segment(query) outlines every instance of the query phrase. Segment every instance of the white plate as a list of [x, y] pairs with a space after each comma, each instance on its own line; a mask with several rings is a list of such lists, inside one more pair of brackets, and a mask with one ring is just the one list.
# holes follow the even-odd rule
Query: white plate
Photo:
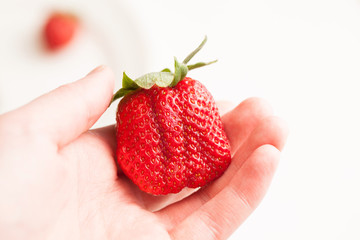
[[[117, 79], [116, 89], [120, 86], [122, 72], [126, 70], [131, 75], [138, 75], [144, 72], [147, 46], [139, 30], [139, 23], [133, 20], [130, 13], [124, 5], [116, 1], [60, 1], [37, 0], [29, 1], [24, 0], [18, 1], [0, 1], [0, 27], [1, 31], [0, 46], [0, 114], [20, 106], [45, 93], [61, 85], [81, 78], [98, 65], [105, 64], [110, 66], [115, 72]], [[82, 24], [81, 30], [72, 43], [64, 49], [54, 54], [44, 49], [41, 37], [42, 27], [47, 17], [53, 10], [62, 10], [74, 12], [81, 20]], [[115, 107], [114, 105], [97, 124], [97, 126], [114, 123]]]

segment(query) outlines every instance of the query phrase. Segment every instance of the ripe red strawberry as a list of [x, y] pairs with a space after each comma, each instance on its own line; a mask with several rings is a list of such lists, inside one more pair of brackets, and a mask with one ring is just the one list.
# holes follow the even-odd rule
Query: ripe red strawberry
[[45, 25], [43, 30], [44, 38], [48, 48], [51, 50], [59, 49], [67, 45], [73, 38], [78, 27], [78, 19], [73, 15], [65, 13], [56, 12], [51, 15], [48, 19]]
[[205, 185], [222, 175], [230, 163], [231, 159], [229, 142], [225, 134], [218, 110], [213, 98], [206, 88], [199, 82], [185, 76], [187, 71], [211, 63], [201, 63], [193, 65], [186, 65], [189, 60], [205, 45], [206, 37], [202, 44], [180, 64], [175, 58], [175, 73], [173, 74], [167, 69], [161, 72], [147, 74], [133, 81], [124, 74], [123, 81], [123, 87], [114, 95], [114, 99], [125, 95], [118, 105], [116, 120], [117, 160], [122, 170], [141, 190], [156, 195], [172, 193], [177, 193], [185, 187], [197, 188]]

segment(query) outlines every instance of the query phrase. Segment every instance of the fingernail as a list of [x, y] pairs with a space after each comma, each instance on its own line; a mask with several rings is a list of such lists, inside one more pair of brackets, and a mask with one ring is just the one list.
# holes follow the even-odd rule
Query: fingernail
[[97, 67], [91, 71], [91, 72], [86, 75], [89, 76], [96, 73], [101, 72], [105, 67], [105, 65], [101, 65]]

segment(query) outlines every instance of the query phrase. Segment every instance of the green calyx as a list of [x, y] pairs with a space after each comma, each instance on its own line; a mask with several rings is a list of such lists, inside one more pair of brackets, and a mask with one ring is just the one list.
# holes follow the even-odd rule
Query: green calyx
[[116, 100], [136, 90], [141, 88], [145, 89], [149, 89], [156, 84], [157, 86], [162, 87], [174, 87], [179, 82], [186, 77], [188, 71], [215, 63], [217, 60], [209, 62], [200, 62], [192, 65], [188, 65], [188, 63], [192, 58], [195, 55], [200, 51], [207, 41], [206, 35], [201, 44], [184, 59], [183, 62], [179, 62], [175, 57], [175, 69], [173, 74], [170, 69], [166, 68], [160, 72], [152, 72], [144, 75], [134, 80], [133, 80], [126, 75], [124, 71], [123, 75], [122, 84], [122, 88], [120, 89], [114, 94], [110, 104]]

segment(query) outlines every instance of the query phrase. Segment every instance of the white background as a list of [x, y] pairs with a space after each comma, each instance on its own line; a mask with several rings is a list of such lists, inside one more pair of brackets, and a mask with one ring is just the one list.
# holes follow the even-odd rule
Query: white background
[[[84, 75], [98, 64], [108, 64], [113, 68], [120, 83], [122, 71], [126, 70], [130, 77], [136, 77], [144, 73], [172, 66], [174, 55], [181, 59], [208, 35], [208, 43], [194, 60], [206, 60], [219, 59], [219, 62], [210, 67], [192, 72], [191, 76], [203, 82], [217, 99], [238, 102], [252, 96], [264, 97], [271, 103], [276, 114], [288, 122], [290, 133], [277, 174], [265, 199], [252, 216], [232, 235], [231, 239], [360, 239], [360, 106], [360, 0], [258, 0], [246, 1], [216, 0], [178, 1], [161, 0], [65, 1], [26, 0], [2, 1], [0, 5], [0, 113], [10, 110], [59, 85], [76, 79]], [[74, 43], [61, 53], [51, 56], [42, 50], [38, 42], [38, 29], [44, 19], [44, 13], [54, 6], [72, 9], [83, 17], [85, 28]], [[110, 110], [96, 126], [113, 123], [114, 108]]]

